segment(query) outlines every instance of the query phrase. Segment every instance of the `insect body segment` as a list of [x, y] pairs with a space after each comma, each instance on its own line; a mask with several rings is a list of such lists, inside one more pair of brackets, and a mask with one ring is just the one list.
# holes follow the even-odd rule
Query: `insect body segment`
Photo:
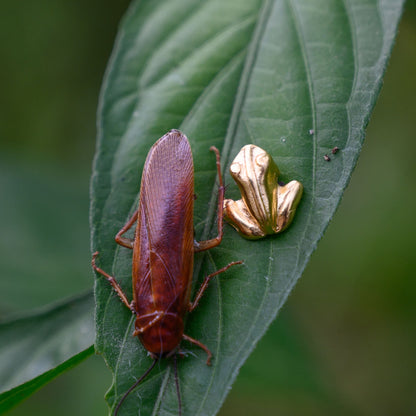
[[[94, 269], [108, 280], [123, 302], [136, 316], [134, 336], [138, 336], [142, 344], [155, 360], [165, 356], [175, 355], [182, 338], [202, 348], [207, 354], [207, 362], [209, 366], [212, 354], [205, 345], [184, 333], [184, 319], [187, 313], [195, 309], [211, 278], [242, 261], [236, 261], [211, 274], [206, 276], [192, 303], [190, 300], [192, 281], [194, 253], [212, 248], [219, 245], [222, 239], [222, 221], [224, 197], [224, 187], [220, 168], [219, 151], [213, 147], [216, 157], [219, 181], [218, 204], [218, 236], [211, 240], [194, 243], [193, 215], [194, 193], [194, 173], [191, 149], [187, 137], [177, 130], [172, 130], [156, 142], [149, 152], [143, 169], [139, 205], [132, 217], [116, 235], [116, 243], [133, 250], [132, 270], [133, 300], [130, 304], [115, 278], [96, 266], [97, 251], [93, 256], [92, 264]], [[122, 236], [137, 223], [134, 240]], [[129, 388], [122, 401], [131, 390]]]

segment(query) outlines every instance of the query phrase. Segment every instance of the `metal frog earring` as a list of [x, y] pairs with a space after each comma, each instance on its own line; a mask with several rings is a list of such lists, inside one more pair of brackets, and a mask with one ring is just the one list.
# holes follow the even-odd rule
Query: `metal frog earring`
[[240, 235], [248, 239], [258, 239], [270, 234], [280, 233], [288, 227], [292, 221], [303, 192], [303, 185], [298, 181], [294, 180], [284, 185], [279, 184], [278, 179], [280, 172], [272, 157], [266, 151], [250, 143], [242, 148], [232, 163], [230, 169], [231, 175], [236, 182], [240, 190], [242, 199], [235, 201], [227, 198], [224, 202], [224, 215], [227, 221], [238, 231]]

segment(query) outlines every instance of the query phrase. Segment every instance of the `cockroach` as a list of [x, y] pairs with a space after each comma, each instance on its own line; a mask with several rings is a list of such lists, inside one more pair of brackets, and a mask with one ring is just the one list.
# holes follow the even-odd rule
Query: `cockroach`
[[[243, 263], [235, 261], [206, 276], [193, 301], [190, 300], [192, 282], [194, 253], [210, 249], [219, 245], [223, 236], [223, 213], [224, 187], [220, 164], [220, 155], [218, 149], [213, 146], [209, 149], [215, 153], [219, 184], [218, 195], [218, 217], [217, 222], [218, 236], [212, 239], [198, 242], [194, 241], [193, 215], [194, 195], [194, 175], [193, 160], [190, 145], [186, 136], [178, 130], [171, 130], [154, 144], [147, 155], [142, 175], [139, 206], [132, 216], [116, 235], [115, 240], [119, 245], [133, 250], [132, 269], [133, 301], [129, 302], [121, 287], [114, 278], [96, 265], [97, 252], [93, 253], [92, 263], [93, 269], [107, 279], [123, 302], [136, 317], [133, 336], [137, 336], [154, 361], [146, 372], [130, 387], [117, 404], [114, 415], [118, 413], [120, 407], [128, 395], [151, 371], [160, 358], [173, 356], [174, 362], [179, 414], [181, 414], [181, 403], [177, 373], [176, 356], [182, 339], [194, 344], [203, 349], [207, 355], [206, 365], [211, 365], [212, 353], [204, 344], [184, 333], [184, 321], [186, 314], [196, 308], [211, 279], [234, 265]], [[133, 240], [122, 236], [137, 223]]]

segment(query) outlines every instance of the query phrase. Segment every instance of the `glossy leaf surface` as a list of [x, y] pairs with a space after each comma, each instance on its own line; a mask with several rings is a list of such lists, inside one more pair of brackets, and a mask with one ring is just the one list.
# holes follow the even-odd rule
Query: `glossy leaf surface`
[[[267, 150], [273, 157], [285, 182], [295, 179], [303, 183], [304, 194], [293, 223], [283, 234], [258, 241], [245, 241], [227, 225], [222, 245], [209, 253], [195, 255], [195, 286], [209, 273], [234, 260], [245, 259], [245, 265], [228, 271], [211, 284], [199, 307], [188, 318], [186, 332], [208, 346], [214, 354], [213, 367], [205, 367], [205, 353], [183, 342], [182, 349], [191, 353], [178, 363], [184, 415], [213, 415], [218, 411], [240, 367], [278, 312], [298, 279], [336, 209], [357, 160], [370, 114], [376, 100], [401, 13], [402, 1], [320, 0], [263, 1], [257, 0], [191, 2], [184, 0], [162, 2], [142, 1], [133, 3], [122, 24], [103, 87], [99, 112], [99, 136], [92, 185], [92, 206], [93, 250], [100, 250], [99, 266], [117, 278], [131, 300], [131, 251], [115, 245], [114, 236], [137, 207], [141, 171], [150, 146], [169, 129], [178, 128], [188, 136], [194, 154], [195, 176], [195, 228], [197, 240], [215, 235], [215, 159], [208, 149], [213, 144], [221, 150], [223, 166], [227, 167], [243, 145], [253, 143]], [[131, 336], [133, 319], [103, 278], [99, 277], [96, 284], [97, 318], [97, 347], [114, 373], [114, 383], [107, 396], [111, 408], [152, 362], [138, 341]], [[171, 364], [167, 360], [125, 401], [120, 414], [160, 415], [177, 414], [177, 399]], [[227, 197], [239, 199], [238, 190], [227, 175]], [[341, 150], [335, 155], [330, 154], [334, 145]], [[327, 153], [332, 161], [323, 159]]]

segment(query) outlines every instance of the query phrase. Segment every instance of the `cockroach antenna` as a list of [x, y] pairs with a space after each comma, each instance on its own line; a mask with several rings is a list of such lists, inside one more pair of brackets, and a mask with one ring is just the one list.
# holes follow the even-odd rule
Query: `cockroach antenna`
[[120, 400], [117, 405], [115, 409], [114, 416], [117, 416], [120, 408], [124, 401], [131, 392], [141, 383], [152, 370], [156, 364], [158, 360], [158, 358], [154, 358], [153, 362], [151, 365], [139, 379], [130, 387]]
[[178, 404], [178, 416], [181, 416], [182, 414], [182, 408], [180, 390], [178, 374], [177, 361], [177, 356], [175, 353], [173, 357], [174, 367], [174, 372], [176, 388], [177, 392]]

